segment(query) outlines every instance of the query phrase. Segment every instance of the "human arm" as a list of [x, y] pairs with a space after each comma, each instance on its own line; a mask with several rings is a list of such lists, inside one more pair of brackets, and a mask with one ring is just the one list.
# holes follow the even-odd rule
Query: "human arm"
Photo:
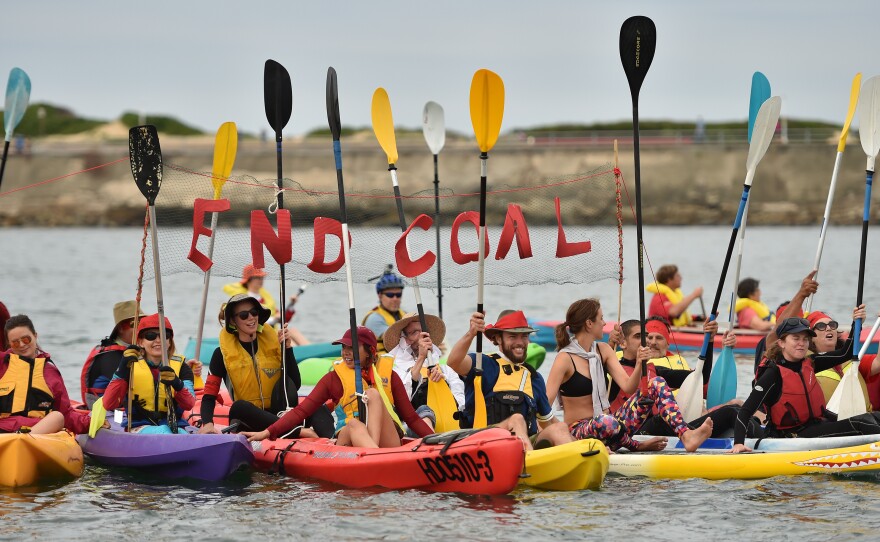
[[[607, 344], [599, 343], [599, 351], [606, 369], [613, 380], [624, 394], [628, 395], [632, 395], [638, 387], [643, 373], [643, 362], [650, 358], [650, 350], [645, 347], [640, 347], [633, 373], [628, 375], [614, 353]], [[603, 378], [605, 375], [591, 375], [592, 378]]]
[[457, 373], [453, 372], [447, 365], [440, 365], [441, 369], [450, 388], [452, 394], [455, 399], [459, 409], [463, 409], [465, 404], [465, 387], [464, 383]]
[[751, 451], [744, 444], [748, 425], [750, 419], [762, 404], [767, 405], [772, 405], [778, 400], [781, 387], [781, 376], [775, 364], [770, 364], [763, 372], [754, 384], [750, 394], [738, 412], [734, 430], [734, 449], [730, 452]]
[[676, 318], [686, 311], [690, 305], [692, 303], [703, 294], [703, 289], [701, 285], [693, 290], [690, 294], [683, 296], [682, 300], [676, 303], [673, 303], [667, 300], [664, 305], [671, 318]]
[[46, 382], [52, 392], [54, 398], [53, 409], [62, 414], [64, 418], [64, 427], [75, 434], [87, 433], [89, 429], [90, 419], [90, 413], [87, 411], [78, 411], [72, 407], [69, 397], [60, 372], [53, 363], [46, 363], [44, 371]]
[[546, 382], [546, 394], [548, 402], [552, 405], [555, 401], [559, 392], [560, 385], [572, 376], [573, 367], [570, 354], [564, 353], [558, 353], [554, 360]]
[[471, 315], [468, 330], [455, 344], [447, 357], [447, 365], [458, 374], [462, 376], [467, 376], [471, 370], [473, 362], [467, 354], [473, 339], [480, 333], [484, 332], [485, 328], [484, 314], [476, 312]]
[[397, 373], [391, 372], [391, 389], [394, 407], [397, 412], [403, 420], [418, 436], [424, 437], [434, 433], [418, 415], [415, 411], [404, 388], [403, 383]]
[[218, 346], [215, 350], [212, 356], [209, 367], [210, 373], [207, 378], [202, 398], [200, 413], [202, 424], [199, 433], [218, 433], [213, 424], [213, 417], [217, 395], [219, 394], [220, 384], [226, 376], [226, 371], [223, 354]]
[[[368, 315], [364, 321], [363, 325], [373, 331], [376, 337], [382, 337], [389, 327], [382, 316], [378, 313], [373, 313]], [[398, 345], [385, 345], [386, 349], [389, 350]]]
[[532, 372], [532, 385], [536, 407], [536, 416], [538, 424], [542, 429], [547, 427], [555, 423], [559, 423], [557, 419], [555, 418], [551, 404], [548, 398], [545, 382], [542, 376], [536, 372]]
[[[798, 290], [792, 298], [788, 305], [777, 318], [777, 324], [788, 318], [799, 318], [804, 315], [803, 304], [809, 297], [817, 292], [819, 284], [814, 278], [818, 270], [813, 270], [804, 278]], [[777, 339], [774, 326], [768, 334], [766, 344], [772, 344]]]
[[[167, 366], [160, 368], [160, 382], [171, 386], [175, 390], [174, 397], [174, 401], [182, 410], [191, 410], [195, 404], [195, 393], [193, 387], [193, 375], [192, 370], [186, 363], [182, 363], [179, 374], [172, 377], [167, 373], [174, 374], [173, 368]], [[166, 373], [166, 379], [162, 378], [162, 372]]]
[[344, 391], [338, 376], [335, 372], [329, 372], [318, 382], [310, 394], [295, 408], [286, 412], [280, 419], [265, 430], [260, 432], [242, 432], [251, 441], [259, 441], [268, 438], [275, 439], [287, 433], [302, 424], [304, 420], [316, 412], [326, 401], [339, 399]]

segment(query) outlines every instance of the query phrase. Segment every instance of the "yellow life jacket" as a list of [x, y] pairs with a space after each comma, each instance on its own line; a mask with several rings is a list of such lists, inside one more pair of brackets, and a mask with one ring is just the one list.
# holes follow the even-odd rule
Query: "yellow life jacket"
[[[671, 303], [675, 304], [681, 302], [684, 298], [684, 294], [680, 288], [672, 289], [667, 285], [654, 282], [646, 285], [646, 291], [650, 293], [664, 295]], [[672, 325], [680, 327], [692, 325], [693, 319], [689, 311], [685, 309], [679, 316], [672, 319]]]
[[[341, 359], [334, 362], [333, 368], [343, 384], [343, 393], [338, 405], [344, 410], [346, 423], [358, 415], [358, 404], [356, 392], [354, 369], [350, 367]], [[402, 426], [394, 407], [393, 396], [391, 389], [391, 375], [393, 371], [393, 359], [387, 356], [380, 358], [372, 368], [374, 382], [381, 382], [382, 385], [377, 387], [387, 410], [398, 427]], [[367, 382], [362, 378], [362, 389], [366, 390], [370, 388]]]
[[687, 362], [682, 356], [673, 354], [658, 358], [648, 359], [648, 363], [655, 365], [655, 367], [663, 367], [675, 370], [691, 370]]
[[[385, 323], [389, 326], [402, 319], [405, 314], [402, 310], [399, 310], [394, 313], [388, 311], [380, 305], [378, 305], [366, 313], [360, 325], [365, 325], [368, 317], [372, 314], [377, 313], [384, 319]], [[383, 340], [384, 334], [380, 335], [377, 335], [377, 354], [381, 356], [388, 353]], [[390, 345], [392, 349], [398, 345]]]
[[[258, 300], [263, 306], [271, 311], [271, 315], [275, 315], [277, 309], [274, 299], [268, 291], [264, 288], [260, 288], [258, 294], [262, 298]], [[224, 293], [230, 296], [241, 294], [251, 295], [245, 286], [239, 282], [235, 283], [230, 283], [223, 286]]]
[[227, 385], [233, 400], [244, 400], [262, 409], [269, 409], [272, 390], [283, 374], [281, 362], [281, 348], [276, 331], [269, 326], [263, 326], [257, 334], [257, 346], [256, 359], [242, 346], [237, 335], [222, 330], [219, 337], [219, 344], [227, 374]]
[[769, 321], [775, 323], [775, 315], [772, 315], [768, 306], [762, 302], [746, 298], [738, 298], [735, 305], [735, 311], [738, 315], [743, 310], [750, 308], [754, 310], [760, 319]]
[[498, 376], [492, 387], [492, 392], [485, 396], [487, 408], [487, 424], [498, 423], [516, 413], [523, 414], [530, 435], [537, 433], [537, 404], [534, 398], [531, 369], [525, 364], [515, 364], [497, 354], [490, 355], [498, 364]]
[[45, 379], [44, 372], [46, 358], [37, 358], [31, 363], [21, 358], [16, 354], [10, 354], [8, 367], [0, 382], [0, 418], [12, 416], [22, 416], [30, 418], [43, 418], [51, 411], [54, 404], [54, 396]]
[[[139, 358], [137, 362], [132, 365], [132, 372], [131, 393], [135, 401], [143, 399], [147, 404], [143, 407], [152, 418], [167, 412], [166, 386], [161, 384], [154, 378], [153, 373], [148, 363], [143, 358]], [[182, 364], [186, 361], [183, 357], [174, 355], [169, 360], [169, 365], [179, 377]], [[172, 400], [174, 393], [172, 388]]]

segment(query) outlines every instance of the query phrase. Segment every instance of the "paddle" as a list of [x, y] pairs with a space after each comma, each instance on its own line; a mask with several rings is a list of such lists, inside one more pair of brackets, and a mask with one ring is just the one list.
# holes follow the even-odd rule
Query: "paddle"
[[1, 186], [8, 156], [9, 145], [13, 135], [14, 130], [20, 122], [28, 106], [31, 89], [30, 79], [24, 71], [16, 67], [11, 70], [6, 91], [4, 115], [5, 140], [2, 161], [0, 165], [0, 184]]
[[641, 193], [638, 102], [640, 89], [653, 59], [656, 46], [656, 26], [650, 18], [643, 16], [633, 16], [624, 21], [621, 27], [619, 39], [619, 48], [621, 61], [629, 84], [633, 108], [633, 136], [636, 204], [637, 256], [641, 346], [646, 346], [645, 315], [645, 295], [644, 274]]
[[[828, 401], [826, 408], [832, 412], [837, 412], [841, 410], [842, 404], [855, 415], [866, 412], [867, 407], [862, 386], [862, 382], [858, 375], [852, 374], [852, 367], [855, 366], [857, 371], [859, 366], [851, 361], [843, 377]], [[865, 341], [861, 346], [857, 355], [859, 362], [861, 362], [880, 326], [880, 317], [878, 317], [871, 329]], [[845, 387], [842, 385], [844, 377], [848, 379]], [[862, 406], [858, 406], [857, 402], [860, 398], [862, 402]], [[839, 416], [838, 419], [846, 419]]]
[[[618, 140], [614, 139], [613, 145], [614, 167], [616, 186], [616, 207], [618, 242], [619, 251], [618, 258], [619, 262], [618, 271], [618, 293], [617, 316], [618, 324], [623, 323], [622, 314], [622, 302], [623, 270], [623, 243], [622, 220], [622, 203], [620, 187], [621, 187], [621, 176], [619, 166]], [[621, 347], [624, 345], [616, 345]]]
[[[856, 307], [863, 303], [863, 296], [869, 220], [870, 216], [870, 202], [873, 176], [875, 169], [875, 161], [880, 149], [880, 100], [880, 75], [867, 79], [862, 88], [858, 102], [859, 116], [859, 133], [862, 146], [867, 156], [865, 196], [864, 200], [862, 232]], [[865, 400], [858, 381], [858, 364], [852, 362], [837, 387], [840, 392], [840, 404], [837, 412], [839, 421], [865, 412]], [[859, 352], [862, 323], [862, 317], [855, 320], [851, 336], [853, 341], [853, 353]], [[858, 359], [855, 354], [853, 359]]]
[[[766, 152], [773, 137], [781, 108], [781, 97], [772, 97], [764, 102], [759, 111], [755, 121], [752, 139], [749, 144], [749, 151], [746, 163], [747, 170], [742, 193], [736, 217], [733, 226], [720, 277], [709, 316], [710, 320], [715, 319], [717, 314], [721, 295], [737, 236], [745, 210], [754, 176], [758, 164]], [[712, 341], [711, 333], [706, 333], [704, 339], [699, 359], [705, 361]], [[707, 395], [707, 407], [709, 404]]]
[[343, 253], [345, 264], [348, 295], [350, 328], [354, 363], [355, 385], [358, 404], [358, 420], [366, 422], [366, 412], [362, 398], [364, 393], [361, 375], [361, 366], [357, 333], [357, 324], [350, 256], [349, 235], [342, 164], [342, 155], [340, 139], [341, 131], [341, 122], [339, 109], [337, 75], [334, 67], [329, 67], [327, 72], [326, 91], [326, 106], [328, 121], [332, 136], [336, 171], [341, 220], [342, 224]]
[[[502, 123], [504, 107], [504, 87], [502, 79], [495, 73], [486, 69], [479, 69], [473, 76], [470, 91], [470, 115], [476, 139], [481, 152], [480, 214], [480, 228], [478, 246], [477, 312], [485, 315], [483, 303], [484, 299], [484, 285], [486, 226], [487, 168], [488, 153], [497, 141]], [[487, 422], [486, 407], [482, 389], [482, 333], [476, 336], [476, 362], [474, 383], [475, 399], [474, 428], [484, 427]]]
[[[221, 199], [222, 188], [231, 173], [237, 152], [237, 130], [234, 122], [226, 122], [221, 125], [216, 134], [215, 139], [212, 172], [212, 182], [214, 189], [213, 200]], [[198, 322], [195, 351], [195, 356], [200, 357], [206, 307], [211, 273], [210, 268], [204, 273], [203, 289]], [[212, 213], [211, 222], [211, 234], [209, 238], [208, 258], [212, 259], [218, 219], [218, 213]]]
[[[276, 201], [278, 210], [284, 209], [283, 198], [282, 134], [283, 129], [289, 121], [292, 113], [292, 90], [290, 76], [286, 69], [276, 61], [270, 59], [265, 62], [264, 71], [264, 104], [267, 120], [275, 132], [277, 165], [277, 186]], [[286, 373], [286, 345], [282, 343], [282, 376], [286, 409], [291, 409], [287, 386], [288, 375]], [[280, 298], [282, 303], [286, 301], [285, 282], [285, 265], [280, 263]]]
[[[819, 241], [813, 269], [818, 273], [820, 263], [830, 217], [837, 180], [839, 170], [846, 144], [851, 124], [856, 108], [858, 102], [861, 83], [861, 73], [857, 73], [852, 82], [850, 100], [846, 118], [839, 139], [836, 158], [833, 170], [821, 227]], [[811, 312], [813, 297], [811, 294], [807, 307], [807, 312]]]
[[[162, 157], [158, 135], [154, 125], [132, 127], [129, 132], [129, 146], [131, 170], [136, 184], [146, 199], [149, 206], [149, 218], [156, 291], [160, 343], [162, 354], [162, 366], [168, 366], [168, 339], [166, 335], [164, 309], [160, 265], [160, 256], [158, 242], [155, 209], [155, 200], [160, 190], [163, 172]], [[170, 385], [166, 385], [167, 409], [167, 417], [169, 428], [173, 434], [178, 432], [176, 414]], [[128, 414], [129, 419], [133, 416], [130, 410]]]
[[438, 312], [439, 318], [443, 319], [442, 298], [441, 248], [440, 239], [440, 216], [438, 156], [445, 143], [445, 125], [443, 108], [435, 102], [430, 101], [425, 104], [423, 114], [423, 134], [427, 144], [433, 155], [434, 169], [435, 212], [434, 221], [436, 236], [437, 264]]
[[[732, 347], [724, 347], [717, 361], [711, 369], [709, 385], [707, 391], [707, 407], [711, 408], [726, 402], [736, 397], [737, 380], [735, 359]], [[770, 98], [771, 90], [769, 82], [761, 72], [754, 72], [752, 80], [749, 107], [749, 121], [748, 142], [751, 143], [755, 124], [761, 106]], [[735, 328], [737, 288], [739, 282], [749, 206], [747, 200], [743, 213], [741, 226], [738, 233], [738, 241], [737, 254], [731, 297], [728, 323], [730, 329]]]

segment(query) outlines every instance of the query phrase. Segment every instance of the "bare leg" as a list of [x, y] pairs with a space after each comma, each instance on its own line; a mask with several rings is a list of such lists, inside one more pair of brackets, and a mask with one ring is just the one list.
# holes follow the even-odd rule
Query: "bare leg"
[[337, 435], [336, 441], [336, 445], [341, 446], [351, 446], [352, 444], [350, 434], [350, 430], [347, 425], [341, 429]]
[[555, 446], [575, 441], [570, 432], [567, 425], [561, 422], [556, 422], [539, 431], [536, 442], [543, 439], [549, 440], [551, 444]]
[[346, 427], [348, 430], [348, 434], [351, 446], [367, 448], [378, 448], [379, 446], [370, 434], [368, 427], [358, 420], [354, 419], [347, 422]]
[[497, 424], [497, 427], [508, 430], [509, 431], [522, 440], [525, 449], [530, 452], [533, 448], [529, 438], [527, 425], [523, 416], [517, 413]]
[[64, 417], [59, 411], [52, 411], [31, 428], [31, 433], [36, 434], [47, 434], [59, 432], [64, 429]]
[[395, 423], [388, 412], [380, 394], [377, 389], [371, 388], [365, 392], [366, 400], [368, 405], [367, 428], [372, 439], [380, 447], [395, 447], [400, 446], [400, 438]]
[[664, 450], [668, 442], [668, 439], [664, 437], [655, 437], [644, 441], [640, 441], [638, 445], [638, 451], [657, 451]]
[[711, 418], [707, 418], [699, 428], [692, 430], [689, 429], [680, 435], [679, 437], [687, 452], [695, 452], [704, 441], [710, 437], [713, 427], [713, 422]]
[[312, 429], [307, 427], [305, 427], [301, 429], [299, 437], [302, 438], [318, 438], [318, 436], [316, 432]]

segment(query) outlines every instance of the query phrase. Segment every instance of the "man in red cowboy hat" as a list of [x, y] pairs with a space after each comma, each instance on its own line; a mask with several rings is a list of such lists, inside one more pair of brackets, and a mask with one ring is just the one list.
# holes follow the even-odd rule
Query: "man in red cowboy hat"
[[[447, 359], [448, 366], [465, 378], [466, 398], [465, 416], [470, 424], [474, 423], [475, 403], [478, 399], [486, 402], [487, 423], [510, 430], [523, 440], [526, 449], [532, 449], [535, 443], [556, 445], [574, 441], [567, 426], [556, 419], [547, 397], [544, 378], [525, 363], [529, 341], [529, 334], [536, 331], [528, 325], [524, 312], [507, 310], [502, 312], [494, 325], [486, 325], [483, 313], [472, 313], [468, 331], [453, 347]], [[487, 338], [500, 349], [500, 353], [483, 356], [479, 365], [475, 353], [468, 354], [472, 341], [480, 333], [484, 333]], [[479, 376], [480, 386], [474, 386]], [[478, 373], [478, 365], [482, 366]]]

